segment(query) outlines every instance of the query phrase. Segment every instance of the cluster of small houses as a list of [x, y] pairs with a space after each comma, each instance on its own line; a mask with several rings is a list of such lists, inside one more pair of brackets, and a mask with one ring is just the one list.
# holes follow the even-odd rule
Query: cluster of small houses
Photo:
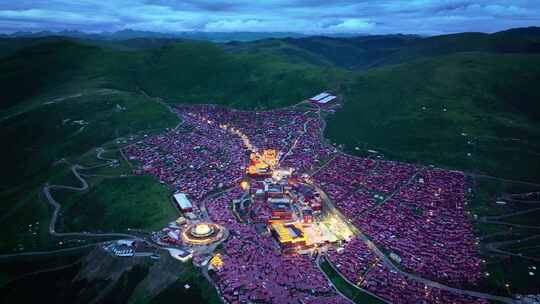
[[[262, 148], [274, 148], [286, 155], [280, 165], [293, 168], [300, 174], [311, 168], [321, 160], [333, 158], [333, 162], [312, 177], [314, 182], [322, 187], [335, 203], [336, 207], [379, 246], [388, 249], [394, 260], [407, 270], [428, 278], [458, 287], [476, 283], [482, 275], [475, 239], [464, 211], [463, 173], [385, 161], [357, 158], [343, 154], [320, 140], [323, 123], [320, 118], [294, 109], [252, 112], [235, 110], [209, 105], [178, 107], [176, 111], [190, 129], [174, 130], [166, 134], [150, 137], [128, 148], [127, 154], [142, 163], [145, 171], [192, 199], [204, 201], [210, 218], [231, 231], [231, 237], [224, 244], [221, 258], [222, 268], [213, 275], [222, 294], [229, 302], [266, 301], [277, 303], [289, 303], [293, 300], [308, 303], [346, 303], [328, 284], [327, 280], [309, 257], [295, 255], [287, 256], [276, 250], [271, 237], [258, 233], [254, 226], [239, 222], [230, 209], [230, 203], [240, 193], [232, 191], [212, 198], [208, 195], [210, 191], [240, 184], [248, 159], [244, 145], [246, 140], [230, 132], [240, 130], [252, 145]], [[375, 294], [394, 303], [487, 303], [481, 299], [462, 296], [427, 286], [408, 279], [374, 259], [366, 245], [354, 238], [339, 252], [330, 252], [330, 262], [348, 266], [337, 269], [352, 282], [362, 281], [363, 287]], [[338, 97], [326, 91], [309, 99], [319, 109]], [[252, 184], [255, 195], [267, 194], [272, 200], [273, 184]], [[187, 215], [193, 207], [179, 199], [178, 205]], [[365, 269], [370, 269], [367, 278], [357, 277]], [[287, 216], [270, 210], [268, 217]], [[383, 202], [385, 208], [376, 208]], [[282, 192], [277, 185], [276, 193]], [[195, 152], [194, 147], [203, 147]], [[387, 198], [395, 192], [395, 197]]]

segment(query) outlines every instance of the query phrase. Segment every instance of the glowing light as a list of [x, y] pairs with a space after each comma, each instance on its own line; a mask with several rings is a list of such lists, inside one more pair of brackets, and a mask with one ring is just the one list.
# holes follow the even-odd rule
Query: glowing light
[[249, 182], [245, 180], [243, 180], [240, 184], [241, 189], [245, 191], [249, 188]]
[[201, 223], [189, 226], [184, 229], [181, 234], [182, 241], [187, 244], [194, 245], [204, 245], [212, 243], [219, 240], [223, 237], [223, 228], [217, 224], [209, 223]]
[[194, 234], [197, 235], [206, 235], [212, 232], [212, 230], [210, 226], [206, 224], [200, 224], [196, 225], [193, 231]]
[[210, 261], [210, 266], [215, 269], [216, 269], [220, 270], [223, 265], [223, 260], [221, 259], [221, 255], [220, 253], [216, 253], [218, 254], [214, 255]]

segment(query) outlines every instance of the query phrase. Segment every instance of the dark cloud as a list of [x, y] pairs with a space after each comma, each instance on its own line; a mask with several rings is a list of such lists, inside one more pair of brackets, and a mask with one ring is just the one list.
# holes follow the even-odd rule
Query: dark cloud
[[456, 11], [465, 9], [470, 5], [470, 1], [463, 1], [459, 2], [449, 3], [444, 3], [440, 5], [438, 5], [430, 10], [434, 13], [455, 13]]
[[403, 33], [436, 34], [466, 31], [477, 31], [492, 32], [512, 27], [531, 26], [540, 26], [540, 1], [516, 0], [335, 0], [276, 0], [266, 1], [244, 0], [83, 0], [1, 0], [0, 5], [0, 32], [10, 32], [20, 30], [63, 30], [108, 31], [128, 28], [166, 32], [199, 30], [204, 31], [279, 31], [313, 33], [352, 32], [353, 33]]
[[207, 1], [203, 0], [201, 1], [191, 0], [187, 1], [165, 0], [149, 0], [145, 2], [146, 4], [169, 7], [174, 10], [185, 10], [192, 11], [190, 10], [213, 12], [238, 11], [242, 9], [242, 4], [237, 1]]

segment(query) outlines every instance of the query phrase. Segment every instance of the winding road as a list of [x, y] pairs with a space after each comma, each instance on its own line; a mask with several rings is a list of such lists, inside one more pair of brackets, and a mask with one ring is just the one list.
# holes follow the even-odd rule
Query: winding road
[[[125, 233], [104, 233], [82, 232], [57, 232], [55, 228], [61, 207], [60, 203], [56, 201], [50, 191], [61, 189], [80, 192], [85, 191], [89, 188], [89, 184], [83, 177], [79, 170], [88, 170], [103, 167], [118, 162], [118, 160], [104, 157], [101, 154], [107, 151], [101, 148], [97, 148], [96, 158], [106, 161], [105, 163], [87, 167], [77, 164], [71, 165], [71, 171], [76, 178], [80, 181], [81, 186], [55, 185], [45, 184], [42, 189], [42, 193], [47, 201], [53, 208], [48, 231], [51, 236], [59, 238], [67, 237], [86, 238], [115, 238], [143, 240], [144, 242], [145, 239], [139, 236]], [[32, 251], [9, 254], [4, 254], [0, 255], [0, 259], [7, 259], [22, 256], [32, 256], [56, 254], [78, 250], [103, 244], [106, 242], [97, 242], [93, 243], [73, 247], [41, 251]]]
[[57, 190], [61, 189], [81, 192], [87, 190], [89, 186], [87, 181], [83, 178], [79, 172], [79, 170], [86, 170], [93, 169], [109, 165], [118, 162], [118, 160], [106, 158], [101, 155], [105, 150], [98, 147], [96, 158], [107, 161], [106, 163], [89, 167], [85, 167], [78, 164], [72, 165], [71, 171], [81, 183], [80, 187], [61, 185], [53, 185], [45, 184], [42, 189], [42, 192], [49, 204], [53, 207], [53, 211], [49, 225], [49, 234], [56, 237], [81, 237], [85, 238], [92, 237], [114, 237], [136, 239], [141, 239], [140, 237], [133, 235], [122, 233], [103, 233], [81, 232], [57, 232], [55, 229], [61, 207], [61, 206], [54, 198], [51, 193], [51, 190]]
[[[530, 240], [540, 238], [540, 234], [536, 234], [520, 239], [515, 239], [504, 241], [489, 242], [484, 245], [485, 250], [502, 255], [518, 257], [524, 259], [539, 262], [540, 258], [528, 256], [524, 255], [501, 249], [502, 248]], [[502, 219], [514, 216], [526, 214], [540, 210], [540, 207], [538, 207], [510, 213], [496, 216], [483, 216], [478, 219], [478, 222], [483, 223], [506, 226], [525, 229], [540, 229], [540, 226], [536, 225], [530, 225], [518, 224], [502, 221], [500, 220]], [[504, 231], [503, 232], [495, 233], [491, 235], [482, 237], [485, 238], [498, 235], [510, 234], [512, 232]]]
[[504, 255], [517, 257], [537, 262], [540, 262], [540, 258], [531, 257], [519, 254], [504, 250], [499, 248], [504, 247], [535, 239], [540, 238], [540, 233], [535, 235], [530, 236], [520, 239], [515, 239], [506, 241], [492, 242], [485, 245], [487, 250]]

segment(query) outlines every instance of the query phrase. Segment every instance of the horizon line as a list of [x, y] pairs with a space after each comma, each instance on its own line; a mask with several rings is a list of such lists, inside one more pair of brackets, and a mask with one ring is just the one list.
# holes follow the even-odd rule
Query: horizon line
[[280, 31], [217, 31], [195, 30], [171, 31], [158, 31], [127, 28], [115, 31], [88, 31], [76, 29], [51, 30], [43, 29], [36, 30], [32, 29], [22, 29], [15, 31], [4, 31], [0, 30], [0, 34], [10, 36], [19, 33], [24, 33], [35, 34], [44, 33], [61, 34], [65, 32], [71, 32], [89, 35], [109, 35], [127, 31], [139, 32], [169, 35], [177, 35], [195, 33], [222, 34], [258, 34], [290, 34], [310, 36], [323, 36], [327, 35], [346, 36], [362, 36], [395, 35], [420, 36], [433, 36], [448, 35], [462, 33], [477, 33], [490, 34], [518, 29], [527, 29], [536, 28], [540, 29], [540, 26], [536, 26], [519, 27], [510, 27], [502, 30], [494, 31], [462, 31], [427, 34], [415, 33], [403, 33], [399, 32], [391, 33], [378, 33], [356, 32], [314, 32]]

